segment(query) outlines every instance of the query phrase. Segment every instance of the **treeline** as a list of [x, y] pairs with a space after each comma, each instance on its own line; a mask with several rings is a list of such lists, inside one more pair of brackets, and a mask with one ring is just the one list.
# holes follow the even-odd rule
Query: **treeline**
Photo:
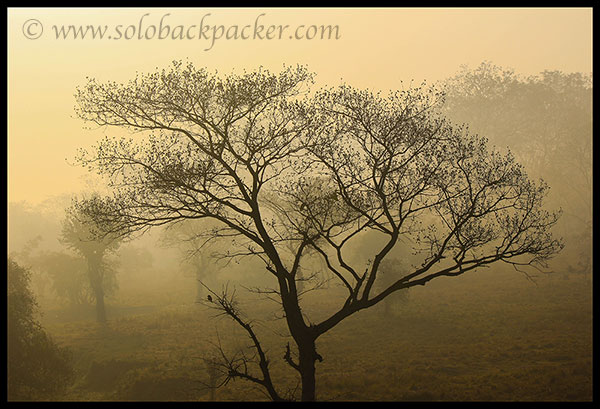
[[563, 214], [556, 227], [557, 234], [565, 238], [565, 248], [552, 263], [553, 269], [565, 273], [591, 273], [592, 205], [592, 76], [586, 73], [567, 73], [547, 70], [532, 76], [523, 76], [510, 69], [501, 67], [489, 62], [484, 62], [473, 70], [464, 65], [457, 74], [443, 82], [446, 94], [446, 100], [442, 108], [446, 116], [452, 121], [467, 124], [470, 131], [486, 137], [491, 145], [509, 149], [531, 178], [542, 178], [550, 187], [548, 202], [549, 208], [562, 208]]

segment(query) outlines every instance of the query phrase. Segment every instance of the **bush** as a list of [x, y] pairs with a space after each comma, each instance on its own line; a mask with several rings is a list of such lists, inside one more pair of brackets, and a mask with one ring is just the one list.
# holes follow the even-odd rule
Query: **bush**
[[38, 306], [30, 287], [30, 272], [13, 261], [8, 259], [8, 360], [8, 400], [28, 400], [49, 399], [66, 388], [73, 379], [73, 370], [69, 351], [56, 345], [37, 320]]

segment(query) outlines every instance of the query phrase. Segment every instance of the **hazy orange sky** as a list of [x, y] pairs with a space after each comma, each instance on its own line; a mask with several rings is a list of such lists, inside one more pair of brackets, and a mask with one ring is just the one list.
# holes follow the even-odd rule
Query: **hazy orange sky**
[[[562, 9], [370, 9], [366, 8], [304, 9], [285, 8], [275, 9], [248, 8], [242, 9], [146, 9], [140, 8], [66, 9], [9, 8], [8, 14], [8, 196], [10, 201], [25, 200], [36, 203], [52, 196], [79, 191], [86, 186], [85, 172], [70, 164], [78, 147], [90, 146], [101, 134], [116, 135], [123, 131], [112, 129], [87, 130], [84, 123], [75, 117], [73, 95], [77, 86], [84, 84], [86, 76], [104, 80], [126, 81], [138, 71], [147, 71], [166, 66], [174, 59], [188, 59], [196, 65], [227, 72], [261, 65], [278, 72], [284, 65], [305, 64], [317, 74], [317, 85], [338, 85], [342, 79], [354, 86], [385, 90], [400, 87], [400, 80], [435, 81], [453, 75], [462, 63], [474, 67], [487, 60], [522, 74], [535, 74], [545, 69], [592, 73], [592, 8]], [[261, 25], [289, 25], [292, 31], [300, 26], [338, 25], [339, 40], [295, 40], [286, 35], [280, 39], [219, 39], [211, 46], [207, 39], [138, 39], [136, 34], [129, 40], [115, 38], [117, 25], [122, 35], [163, 22], [171, 27], [199, 25], [204, 16], [204, 26], [254, 26], [257, 19]], [[107, 26], [112, 39], [56, 39], [55, 32], [61, 25]]]

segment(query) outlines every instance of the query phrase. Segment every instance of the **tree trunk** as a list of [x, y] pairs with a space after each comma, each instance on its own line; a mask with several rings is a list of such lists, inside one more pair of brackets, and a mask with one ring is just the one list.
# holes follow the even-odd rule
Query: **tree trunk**
[[314, 340], [306, 340], [298, 343], [299, 355], [299, 367], [301, 375], [301, 384], [302, 388], [301, 399], [303, 401], [316, 401], [316, 388], [315, 367], [315, 363], [317, 356], [315, 344]]
[[106, 322], [106, 316], [104, 300], [104, 293], [101, 287], [98, 289], [94, 289], [96, 301], [96, 316], [97, 322], [102, 323]]
[[297, 291], [300, 292], [303, 290], [304, 284], [304, 276], [302, 270], [299, 268], [296, 274], [297, 275], [296, 284]]
[[91, 287], [94, 293], [96, 304], [96, 318], [97, 322], [102, 323], [106, 322], [106, 316], [104, 300], [104, 296], [102, 274], [102, 263], [101, 256], [95, 252], [88, 256], [88, 273]]

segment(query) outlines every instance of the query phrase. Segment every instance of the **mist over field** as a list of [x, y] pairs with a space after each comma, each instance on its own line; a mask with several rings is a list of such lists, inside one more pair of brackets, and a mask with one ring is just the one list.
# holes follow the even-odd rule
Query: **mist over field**
[[[182, 58], [163, 49], [154, 69], [150, 60], [107, 74], [82, 67], [75, 80], [61, 85], [59, 97], [66, 133], [44, 152], [32, 147], [32, 157], [24, 159], [25, 110], [20, 95], [26, 91], [15, 70], [28, 47], [12, 39], [10, 104], [7, 296], [8, 401], [239, 401], [292, 400], [345, 401], [592, 401], [592, 389], [592, 71], [585, 64], [565, 68], [558, 48], [549, 60], [534, 55], [535, 66], [519, 64], [527, 58], [475, 51], [438, 74], [423, 66], [424, 83], [414, 81], [415, 75], [373, 80], [372, 65], [340, 66], [322, 56], [325, 44], [312, 51], [302, 48], [263, 67], [230, 61], [217, 48], [201, 58]], [[565, 29], [592, 16], [590, 9], [561, 9]], [[555, 29], [548, 10], [541, 9], [538, 30]], [[371, 24], [390, 22], [373, 10], [362, 17]], [[55, 169], [55, 181], [39, 185], [44, 168]], [[519, 27], [509, 14], [497, 20], [498, 26]], [[12, 14], [15, 30], [23, 19], [21, 10]], [[530, 18], [532, 10], [512, 11], [522, 19]], [[440, 16], [421, 10], [425, 23]], [[215, 69], [210, 56], [232, 69]], [[591, 55], [591, 49], [581, 46], [576, 55]], [[473, 41], [460, 36], [464, 48]]]

